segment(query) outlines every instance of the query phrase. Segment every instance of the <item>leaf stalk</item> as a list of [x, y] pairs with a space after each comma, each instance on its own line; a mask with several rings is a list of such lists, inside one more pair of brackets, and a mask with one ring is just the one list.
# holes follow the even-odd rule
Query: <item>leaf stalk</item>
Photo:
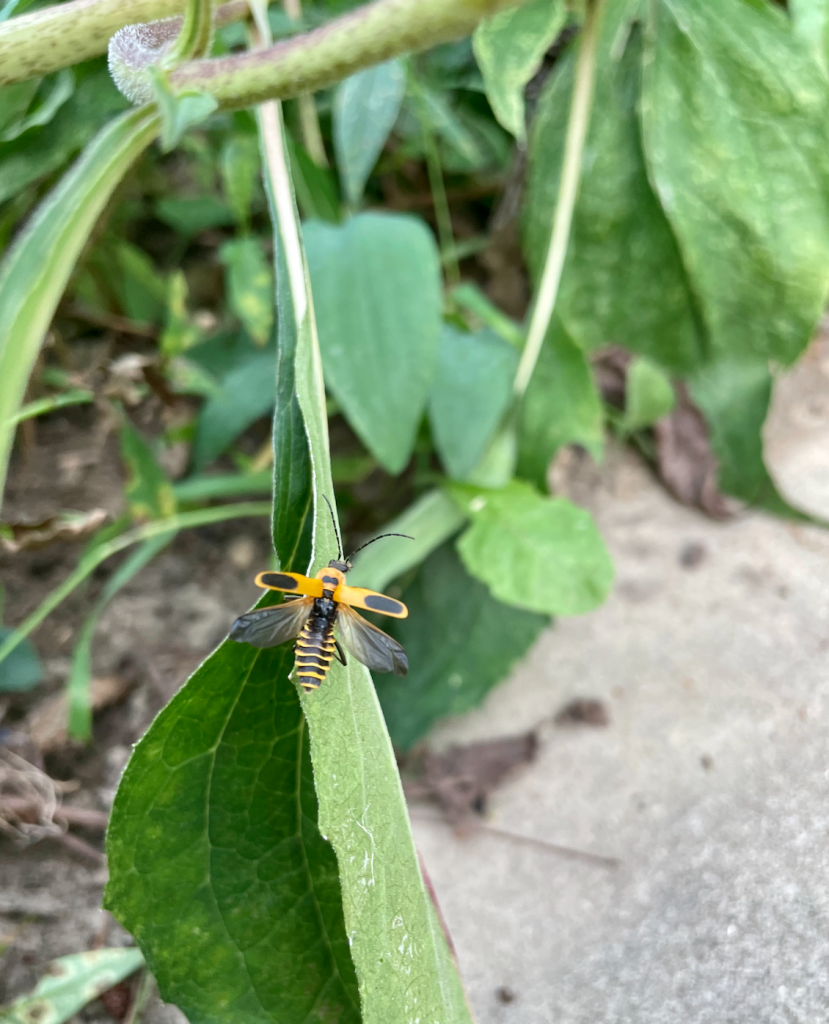
[[580, 42], [563, 157], [561, 176], [549, 247], [530, 321], [526, 340], [516, 373], [513, 389], [516, 399], [520, 400], [524, 395], [536, 365], [555, 307], [568, 246], [572, 219], [580, 182], [583, 157], [589, 125], [594, 87], [597, 43], [602, 0], [588, 0]]

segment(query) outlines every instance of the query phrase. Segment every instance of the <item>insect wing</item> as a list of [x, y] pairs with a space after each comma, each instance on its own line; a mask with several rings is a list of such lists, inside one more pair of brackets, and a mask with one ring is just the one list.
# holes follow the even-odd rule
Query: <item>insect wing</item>
[[387, 596], [364, 588], [349, 587], [344, 584], [340, 584], [332, 595], [334, 600], [352, 607], [357, 607], [388, 616], [399, 618], [404, 618], [408, 616], [408, 609], [403, 603]]
[[337, 619], [342, 639], [346, 646], [356, 658], [370, 669], [379, 672], [391, 672], [402, 677], [408, 673], [408, 661], [404, 648], [394, 639], [370, 623], [346, 605], [340, 607]]
[[270, 571], [259, 573], [255, 580], [256, 585], [263, 588], [276, 590], [308, 596], [314, 598], [321, 597], [323, 593], [323, 584], [321, 580], [308, 577], [298, 573], [288, 573]]
[[229, 635], [230, 639], [240, 642], [246, 642], [257, 648], [267, 648], [276, 646], [298, 635], [310, 613], [314, 602], [311, 597], [253, 611], [241, 616], [234, 622]]

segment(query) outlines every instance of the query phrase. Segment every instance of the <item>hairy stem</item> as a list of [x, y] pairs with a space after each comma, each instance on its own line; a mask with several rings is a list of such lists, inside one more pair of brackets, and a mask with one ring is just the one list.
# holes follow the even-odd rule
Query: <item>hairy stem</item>
[[[93, 0], [73, 0], [67, 3], [47, 7], [34, 13], [11, 18], [0, 24], [0, 86], [53, 72], [105, 53], [111, 36], [124, 25], [142, 23], [183, 14], [187, 6], [186, 0]], [[246, 0], [232, 0], [216, 9], [216, 25], [226, 24], [246, 17], [248, 10]]]
[[514, 395], [519, 399], [523, 396], [531, 378], [554, 310], [569, 240], [570, 230], [581, 174], [582, 161], [589, 124], [595, 74], [595, 63], [601, 0], [588, 0], [585, 21], [581, 36], [564, 151], [560, 184], [548, 251], [529, 325], [525, 344], [514, 381]]

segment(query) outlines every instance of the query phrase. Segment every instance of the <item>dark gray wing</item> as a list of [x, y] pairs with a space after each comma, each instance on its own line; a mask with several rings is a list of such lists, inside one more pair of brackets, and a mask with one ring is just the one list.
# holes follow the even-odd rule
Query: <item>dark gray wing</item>
[[342, 639], [345, 645], [357, 659], [373, 671], [382, 672], [392, 672], [399, 676], [406, 676], [408, 669], [408, 661], [404, 648], [394, 639], [370, 623], [345, 604], [340, 604], [337, 619]]
[[257, 648], [266, 648], [278, 645], [298, 635], [310, 613], [314, 599], [309, 597], [253, 611], [239, 617], [233, 624], [230, 631], [229, 638], [239, 642], [246, 642]]

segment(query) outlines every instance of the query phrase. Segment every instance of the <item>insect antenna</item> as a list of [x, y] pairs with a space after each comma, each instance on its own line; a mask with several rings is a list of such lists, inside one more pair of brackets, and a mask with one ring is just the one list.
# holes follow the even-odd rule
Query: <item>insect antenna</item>
[[379, 540], [389, 537], [401, 537], [407, 539], [414, 540], [414, 537], [400, 533], [387, 533], [376, 537], [362, 545], [352, 552], [346, 561], [350, 563], [354, 556], [365, 548]]
[[343, 553], [341, 539], [338, 531], [336, 519], [333, 510], [332, 506], [327, 496], [323, 495], [323, 497], [328, 507], [331, 517], [336, 539], [338, 546], [338, 559], [342, 560]]

